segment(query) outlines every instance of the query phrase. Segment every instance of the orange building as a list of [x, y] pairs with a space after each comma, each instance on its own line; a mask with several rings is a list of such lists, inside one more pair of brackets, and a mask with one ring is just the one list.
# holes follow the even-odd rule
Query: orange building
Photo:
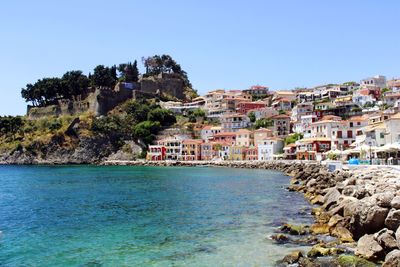
[[187, 161], [201, 160], [201, 145], [203, 142], [203, 140], [195, 139], [187, 139], [182, 141], [182, 148], [181, 153], [180, 160]]

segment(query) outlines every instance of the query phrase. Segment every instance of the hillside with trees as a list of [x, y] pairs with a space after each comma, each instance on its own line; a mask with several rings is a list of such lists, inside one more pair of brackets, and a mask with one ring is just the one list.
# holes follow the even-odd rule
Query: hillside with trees
[[[0, 116], [0, 162], [5, 163], [93, 163], [101, 161], [113, 154], [121, 152], [130, 159], [144, 156], [148, 146], [152, 143], [160, 131], [174, 125], [177, 121], [174, 114], [158, 105], [159, 98], [155, 96], [135, 99], [129, 99], [111, 110], [104, 116], [97, 116], [90, 112], [56, 116], [44, 116], [33, 119], [27, 116]], [[185, 71], [168, 55], [155, 56], [144, 59], [145, 74], [140, 74], [137, 61], [110, 66], [98, 65], [87, 76], [80, 70], [68, 71], [60, 77], [47, 77], [28, 84], [21, 91], [21, 96], [35, 108], [44, 108], [61, 100], [76, 101], [83, 99], [95, 89], [112, 90], [119, 82], [126, 83], [140, 83], [141, 79], [154, 76], [164, 75], [172, 75], [174, 79], [181, 79], [187, 88], [196, 95]]]

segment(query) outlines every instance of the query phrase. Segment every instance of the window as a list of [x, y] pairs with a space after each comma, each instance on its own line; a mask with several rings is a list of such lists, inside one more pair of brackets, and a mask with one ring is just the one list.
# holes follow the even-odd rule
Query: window
[[353, 136], [352, 131], [347, 131], [347, 136], [348, 138], [352, 138]]

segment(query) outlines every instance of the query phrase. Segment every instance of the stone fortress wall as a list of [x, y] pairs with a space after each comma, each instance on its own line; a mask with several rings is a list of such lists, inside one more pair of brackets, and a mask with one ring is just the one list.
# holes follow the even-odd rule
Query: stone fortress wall
[[27, 106], [27, 114], [30, 119], [35, 119], [47, 116], [72, 115], [87, 112], [91, 112], [97, 116], [104, 115], [118, 105], [129, 99], [136, 99], [142, 97], [153, 97], [156, 95], [166, 95], [180, 99], [185, 99], [184, 90], [186, 88], [182, 79], [172, 74], [164, 74], [162, 75], [142, 78], [138, 83], [117, 83], [114, 89], [106, 88], [97, 88], [89, 91], [86, 97], [82, 98], [80, 96], [72, 100], [66, 99], [58, 100], [57, 103], [43, 107]]

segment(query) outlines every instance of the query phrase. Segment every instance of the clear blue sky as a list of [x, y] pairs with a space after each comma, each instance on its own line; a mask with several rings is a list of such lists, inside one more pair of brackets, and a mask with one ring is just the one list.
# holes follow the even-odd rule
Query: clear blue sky
[[218, 88], [233, 89], [243, 89], [255, 84], [267, 85], [274, 89], [282, 89], [361, 79], [372, 75], [381, 74], [391, 77], [400, 75], [400, 1], [394, 0], [376, 1], [364, 0], [291, 0], [268, 1], [264, 0], [231, 1], [225, 0], [199, 0], [88, 1], [71, 0], [67, 1], [24, 1], [15, 0], [0, 2], [0, 115], [25, 113], [26, 105], [20, 96], [20, 88], [43, 77], [61, 76], [65, 71], [78, 69], [88, 73], [98, 64], [111, 65], [135, 60], [145, 56], [165, 53], [171, 55], [186, 70], [193, 85], [201, 94], [209, 90]]

